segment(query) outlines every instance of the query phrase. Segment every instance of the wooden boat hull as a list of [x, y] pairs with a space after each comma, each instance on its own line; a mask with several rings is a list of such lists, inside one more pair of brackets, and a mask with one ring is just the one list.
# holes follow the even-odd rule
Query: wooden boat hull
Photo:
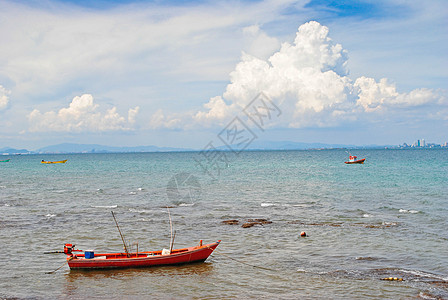
[[64, 160], [60, 161], [41, 161], [41, 163], [46, 164], [51, 164], [66, 163], [67, 161], [68, 160]]
[[347, 161], [344, 163], [349, 164], [363, 164], [365, 160], [365, 158], [362, 159], [353, 161]]
[[154, 251], [146, 252], [130, 253], [130, 257], [127, 257], [126, 253], [103, 253], [95, 254], [93, 258], [86, 259], [83, 254], [77, 254], [66, 258], [70, 269], [75, 270], [111, 269], [136, 268], [169, 265], [175, 265], [192, 263], [205, 261], [214, 250], [219, 245], [220, 241], [211, 244], [181, 249], [174, 249], [171, 254], [166, 255], [162, 255], [162, 251]]

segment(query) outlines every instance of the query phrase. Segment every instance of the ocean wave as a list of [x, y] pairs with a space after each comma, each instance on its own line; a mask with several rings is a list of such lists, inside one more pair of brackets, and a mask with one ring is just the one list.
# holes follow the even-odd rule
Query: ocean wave
[[[307, 208], [312, 206], [315, 204], [293, 204], [285, 203], [280, 205], [283, 207], [305, 207]], [[273, 206], [276, 206], [276, 204], [273, 204]]]
[[409, 270], [401, 269], [398, 271], [405, 273], [413, 275], [417, 277], [422, 277], [426, 278], [435, 279], [446, 281], [448, 281], [448, 277], [446, 277], [430, 273], [422, 271], [414, 270]]
[[382, 225], [387, 226], [396, 226], [399, 224], [396, 222], [382, 222]]
[[263, 207], [267, 207], [276, 206], [276, 204], [272, 203], [261, 203], [261, 205], [259, 206]]
[[138, 193], [134, 192], [129, 192], [129, 195], [136, 195]]
[[93, 208], [116, 208], [119, 206], [117, 205], [99, 205], [95, 206], [90, 206]]
[[310, 208], [314, 206], [316, 206], [316, 204], [314, 203], [305, 203], [301, 204], [294, 204], [290, 206], [295, 207], [297, 207]]
[[194, 206], [194, 203], [181, 203], [180, 202], [179, 207], [185, 207]]
[[151, 213], [154, 211], [152, 210], [138, 209], [130, 208], [129, 210], [130, 212], [141, 213]]
[[432, 295], [427, 292], [420, 292], [419, 294], [419, 298], [424, 299], [433, 300], [435, 300], [442, 299], [434, 295]]
[[408, 213], [415, 214], [420, 212], [421, 211], [415, 210], [409, 210], [403, 209], [399, 209], [399, 212], [402, 213]]
[[52, 214], [48, 213], [50, 214], [45, 215], [45, 217], [50, 218], [52, 218], [56, 216], [56, 214]]
[[379, 259], [375, 257], [366, 256], [366, 257], [359, 256], [354, 259], [359, 260], [370, 261], [374, 261]]

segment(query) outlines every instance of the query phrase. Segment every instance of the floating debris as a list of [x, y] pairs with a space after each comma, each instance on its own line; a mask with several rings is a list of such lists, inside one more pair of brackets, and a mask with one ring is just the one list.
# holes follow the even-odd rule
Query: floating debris
[[387, 277], [385, 278], [381, 278], [381, 280], [394, 281], [403, 281], [403, 278], [393, 277]]

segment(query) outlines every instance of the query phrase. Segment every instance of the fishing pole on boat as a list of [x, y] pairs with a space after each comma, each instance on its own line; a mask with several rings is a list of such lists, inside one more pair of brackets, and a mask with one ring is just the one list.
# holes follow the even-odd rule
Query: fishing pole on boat
[[130, 255], [127, 247], [126, 244], [125, 240], [122, 234], [117, 221], [116, 219], [113, 211], [111, 211], [113, 217], [118, 230], [124, 246], [124, 249], [127, 255], [127, 257], [130, 257]]
[[170, 247], [170, 254], [172, 252], [174, 244], [174, 240], [176, 235], [176, 231], [174, 229], [174, 231], [171, 244]]
[[167, 205], [168, 216], [169, 214], [170, 230], [170, 252], [171, 254], [174, 244], [175, 232], [175, 230], [173, 234], [173, 227], [170, 211], [168, 206]]
[[62, 253], [62, 254], [66, 252], [63, 251], [46, 251], [48, 252], [44, 252], [44, 254], [51, 254]]

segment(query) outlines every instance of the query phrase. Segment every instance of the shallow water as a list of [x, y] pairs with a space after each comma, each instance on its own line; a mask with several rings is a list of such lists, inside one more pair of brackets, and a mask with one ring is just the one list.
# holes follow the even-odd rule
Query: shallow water
[[[207, 175], [196, 161], [207, 162], [202, 153], [85, 154], [12, 156], [11, 163], [0, 163], [0, 232], [1, 248], [0, 297], [37, 298], [80, 298], [95, 297], [118, 298], [146, 297], [182, 299], [215, 298], [293, 298], [426, 299], [448, 298], [448, 150], [359, 150], [356, 155], [367, 158], [365, 165], [345, 165], [346, 153], [342, 150], [280, 151], [246, 152], [236, 155], [228, 154], [226, 165]], [[66, 258], [61, 254], [42, 254], [46, 251], [61, 250], [64, 243], [73, 243], [82, 249], [94, 249], [101, 252], [122, 250], [121, 240], [110, 212], [114, 211], [128, 243], [138, 242], [140, 250], [159, 250], [169, 246], [168, 204], [176, 229], [175, 247], [195, 246], [201, 238], [205, 242], [222, 241], [216, 252], [204, 263], [177, 267], [86, 272], [70, 271], [66, 265], [53, 274], [44, 274], [61, 266]], [[245, 221], [256, 218], [269, 219], [273, 223], [244, 228], [240, 227]], [[41, 159], [50, 160], [68, 159], [67, 164], [41, 165]], [[222, 220], [239, 219], [239, 225], [224, 225]], [[399, 277], [405, 281], [383, 281], [387, 277]], [[306, 231], [309, 237], [299, 238], [300, 231]]]

